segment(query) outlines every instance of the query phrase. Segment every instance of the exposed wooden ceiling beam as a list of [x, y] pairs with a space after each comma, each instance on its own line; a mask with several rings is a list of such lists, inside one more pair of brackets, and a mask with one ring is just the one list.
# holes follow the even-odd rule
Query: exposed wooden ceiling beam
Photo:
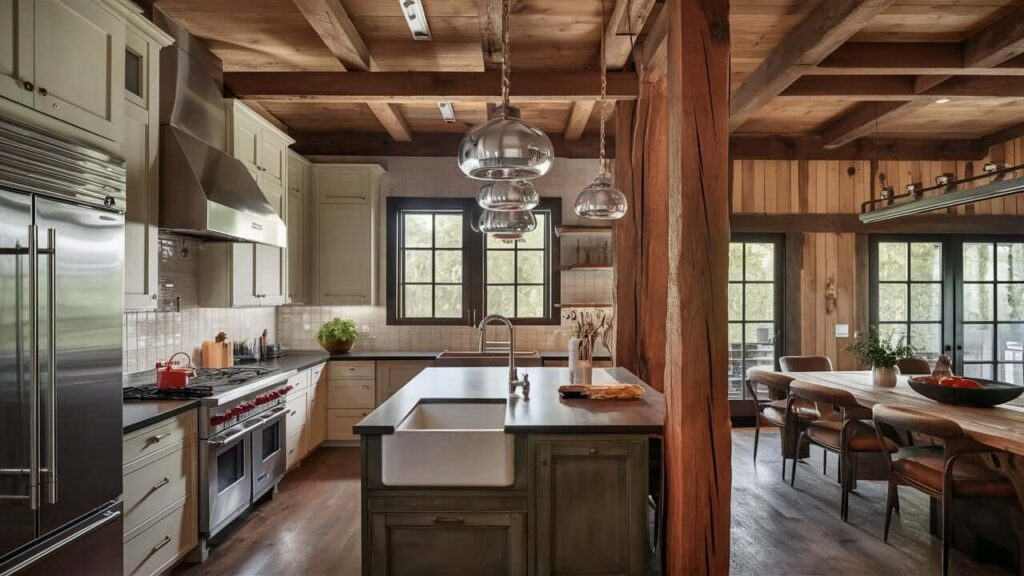
[[[1024, 41], [1020, 37], [1024, 29], [1024, 5], [981, 30], [963, 43], [964, 63], [971, 66], [995, 66], [1009, 59], [1021, 56], [1024, 51]], [[827, 125], [821, 133], [826, 147], [837, 147], [869, 134], [879, 125], [891, 120], [908, 115], [930, 104], [926, 98], [900, 104], [888, 102], [862, 104]], [[941, 90], [948, 80], [939, 83], [929, 82], [916, 86], [930, 90]]]
[[330, 51], [341, 63], [347, 71], [369, 71], [374, 69], [373, 60], [363, 40], [339, 0], [293, 0], [296, 6]]
[[370, 110], [387, 132], [392, 139], [401, 142], [408, 142], [412, 140], [412, 131], [401, 112], [396, 105], [384, 102], [370, 102], [366, 104]]
[[864, 138], [839, 148], [826, 148], [821, 138], [814, 136], [797, 136], [791, 137], [737, 134], [733, 133], [730, 138], [730, 158], [735, 159], [793, 160], [849, 160], [866, 159], [889, 160], [979, 160], [985, 157], [988, 148], [977, 140], [926, 140], [882, 139]]
[[[846, 100], [863, 100], [880, 101], [885, 100], [902, 101], [924, 99], [932, 101], [938, 98], [1024, 98], [1024, 78], [1016, 76], [962, 76], [950, 78], [946, 76], [916, 76], [872, 75], [868, 76], [805, 76], [797, 80], [778, 96], [785, 97], [813, 98], [817, 97]], [[929, 87], [922, 79], [940, 79]]]
[[[225, 84], [236, 97], [254, 100], [311, 100], [341, 102], [406, 102], [447, 100], [454, 102], [500, 102], [500, 72], [346, 72], [228, 72], [224, 74]], [[555, 102], [560, 101], [593, 100], [600, 95], [600, 76], [594, 72], [519, 72], [512, 75], [513, 101]], [[635, 73], [617, 72], [608, 74], [608, 100], [635, 100], [638, 90], [638, 79]]]
[[479, 19], [481, 49], [485, 70], [491, 70], [500, 69], [502, 61], [501, 36], [501, 0], [477, 0]]
[[597, 102], [594, 100], [580, 101], [574, 102], [564, 129], [564, 137], [568, 140], [578, 140], [582, 135]]
[[990, 146], [998, 144], [1017, 138], [1024, 137], [1024, 122], [1019, 123], [984, 136], [980, 139], [982, 143], [986, 148]]
[[894, 0], [831, 0], [818, 3], [812, 11], [793, 31], [758, 67], [732, 95], [730, 107], [730, 130], [737, 128], [802, 75], [804, 69], [818, 64], [877, 15], [891, 5]]
[[1011, 58], [996, 66], [990, 67], [965, 66], [965, 45], [960, 43], [852, 42], [848, 42], [839, 47], [819, 64], [804, 71], [806, 75], [999, 75], [1024, 75], [1024, 57], [1019, 56]]
[[[456, 133], [417, 133], [416, 139], [410, 142], [396, 142], [385, 133], [347, 132], [299, 132], [293, 131], [289, 134], [297, 141], [291, 148], [306, 156], [399, 156], [454, 157], [464, 135]], [[598, 138], [593, 135], [587, 135], [578, 140], [569, 141], [556, 134], [549, 134], [556, 156], [566, 158], [598, 158]], [[610, 137], [606, 147], [610, 154], [614, 155], [614, 138]]]
[[286, 133], [289, 131], [288, 126], [282, 122], [279, 118], [266, 109], [260, 102], [254, 101], [245, 101], [246, 106], [280, 130]]

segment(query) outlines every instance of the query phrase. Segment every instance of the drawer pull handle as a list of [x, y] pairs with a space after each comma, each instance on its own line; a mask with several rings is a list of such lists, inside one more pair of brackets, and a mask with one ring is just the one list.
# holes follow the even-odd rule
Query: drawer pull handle
[[259, 482], [263, 481], [268, 475], [268, 473], [264, 473], [257, 477], [256, 481]]
[[155, 443], [159, 442], [164, 438], [168, 437], [172, 434], [169, 432], [164, 433], [152, 436], [147, 440], [151, 443]]
[[596, 448], [592, 447], [588, 449], [588, 451], [590, 455], [596, 455], [598, 451]]
[[289, 412], [289, 416], [295, 416], [297, 413], [297, 411], [295, 410], [293, 410]]
[[463, 517], [459, 516], [449, 517], [444, 517], [440, 516], [433, 519], [435, 524], [459, 525], [464, 524], [465, 521]]
[[155, 484], [151, 489], [151, 491], [154, 491], [170, 483], [170, 481], [171, 481], [169, 477], [164, 477], [161, 481]]
[[156, 552], [171, 542], [172, 540], [171, 536], [167, 535], [157, 544], [152, 548], [152, 552]]
[[369, 385], [362, 385], [361, 388], [365, 390], [367, 390], [369, 389]]

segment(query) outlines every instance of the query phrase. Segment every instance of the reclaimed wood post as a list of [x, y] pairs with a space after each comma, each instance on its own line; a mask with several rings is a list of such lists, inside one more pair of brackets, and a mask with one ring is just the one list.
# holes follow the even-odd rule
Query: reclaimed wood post
[[614, 300], [616, 317], [613, 356], [616, 366], [623, 367], [638, 375], [639, 356], [638, 352], [637, 319], [639, 302], [637, 288], [641, 263], [636, 257], [637, 245], [643, 220], [640, 199], [642, 191], [634, 186], [634, 165], [633, 146], [634, 136], [642, 139], [641, 130], [634, 130], [634, 106], [631, 101], [617, 102], [615, 112], [616, 184], [626, 197], [628, 208], [625, 217], [615, 223], [613, 243], [615, 247], [614, 255], [615, 285]]
[[731, 469], [731, 436], [727, 390], [727, 267], [730, 236], [728, 206], [729, 69], [729, 0], [669, 0], [668, 89], [668, 300], [665, 380], [668, 513], [666, 555], [667, 574], [728, 574], [729, 562]]

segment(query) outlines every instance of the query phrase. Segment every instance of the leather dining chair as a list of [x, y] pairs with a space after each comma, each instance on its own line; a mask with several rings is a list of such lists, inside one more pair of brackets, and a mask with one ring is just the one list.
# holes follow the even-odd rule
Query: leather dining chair
[[909, 357], [897, 360], [897, 366], [901, 374], [907, 375], [930, 374], [931, 372], [931, 368], [929, 363], [926, 359]]
[[[979, 498], [1019, 503], [1012, 481], [1000, 471], [985, 465], [981, 455], [1001, 452], [976, 441], [966, 434], [956, 422], [905, 406], [878, 404], [873, 407], [873, 419], [876, 425], [876, 434], [881, 442], [885, 432], [907, 431], [934, 438], [934, 444], [902, 448], [895, 459], [889, 454], [890, 471], [883, 538], [887, 542], [892, 512], [898, 501], [898, 486], [910, 486], [941, 502], [942, 575], [948, 574], [952, 530], [953, 500], [957, 498]], [[1018, 526], [1018, 534], [1022, 558], [1024, 558], [1024, 526]]]
[[[820, 406], [829, 406], [835, 410], [829, 417], [812, 421], [806, 425], [795, 445], [798, 446], [803, 439], [839, 456], [839, 463], [841, 490], [840, 514], [843, 521], [847, 521], [849, 512], [849, 494], [853, 489], [859, 455], [868, 454], [879, 454], [883, 449], [895, 453], [899, 448], [891, 439], [878, 437], [870, 422], [872, 411], [860, 405], [849, 391], [797, 380], [790, 383], [790, 410], [800, 400]], [[796, 460], [794, 458], [790, 477], [791, 487], [795, 482]]]
[[780, 368], [784, 372], [818, 372], [833, 371], [833, 367], [831, 359], [826, 356], [784, 356], [779, 359]]
[[761, 425], [763, 423], [780, 428], [783, 452], [782, 476], [785, 480], [786, 458], [799, 455], [791, 452], [791, 436], [799, 433], [801, 427], [820, 417], [815, 404], [802, 402], [793, 409], [796, 411], [795, 422], [791, 422], [787, 415], [787, 407], [790, 384], [794, 378], [781, 373], [755, 369], [749, 369], [745, 381], [745, 385], [754, 405], [755, 415], [755, 433], [753, 454], [754, 464], [756, 465]]

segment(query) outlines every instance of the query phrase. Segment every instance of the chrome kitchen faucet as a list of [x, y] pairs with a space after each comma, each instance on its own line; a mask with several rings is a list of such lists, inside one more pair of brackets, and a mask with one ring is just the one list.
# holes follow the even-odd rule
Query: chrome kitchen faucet
[[[514, 362], [514, 329], [512, 324], [508, 318], [500, 315], [491, 314], [482, 319], [478, 327], [480, 332], [479, 345], [479, 350], [482, 354], [487, 351], [489, 342], [486, 339], [486, 326], [493, 321], [497, 321], [504, 324], [508, 329], [509, 336], [508, 340], [509, 368], [509, 391], [510, 395], [514, 395], [518, 386], [523, 388], [523, 399], [528, 401], [530, 386], [528, 375], [524, 373], [523, 379], [519, 380], [518, 374]], [[501, 342], [495, 342], [492, 344], [504, 344]]]

